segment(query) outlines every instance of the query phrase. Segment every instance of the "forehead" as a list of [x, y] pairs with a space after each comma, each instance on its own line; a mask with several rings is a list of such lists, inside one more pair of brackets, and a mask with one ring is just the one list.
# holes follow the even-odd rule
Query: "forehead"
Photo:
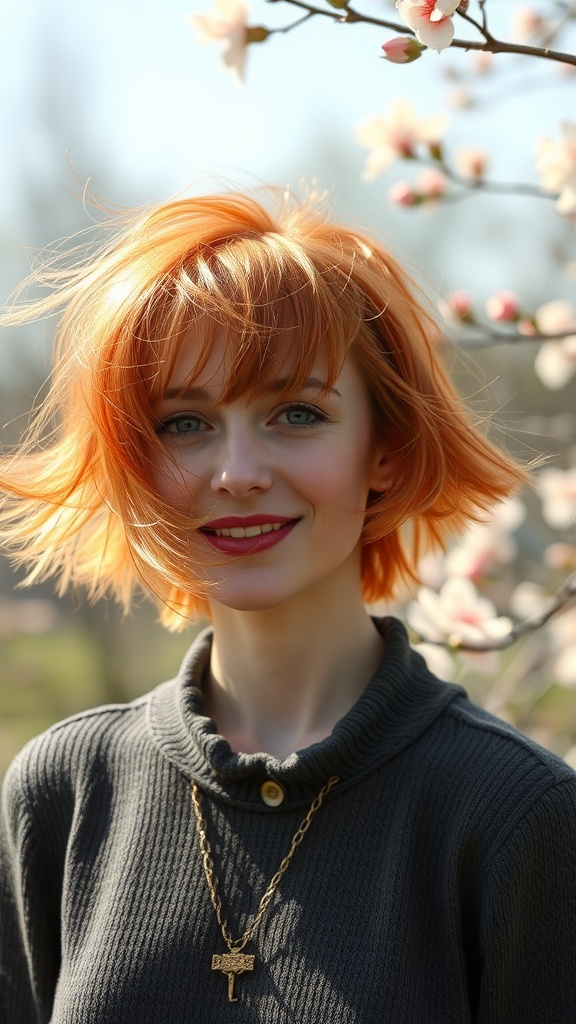
[[274, 332], [261, 335], [253, 332], [238, 335], [225, 332], [215, 324], [204, 321], [189, 327], [180, 337], [164, 367], [162, 393], [176, 389], [186, 390], [191, 386], [217, 391], [220, 401], [229, 402], [242, 395], [252, 397], [272, 391], [280, 395], [302, 388], [312, 378], [329, 390], [341, 373], [346, 354], [329, 346], [312, 345], [299, 327], [286, 325]]
[[279, 399], [308, 391], [326, 396], [331, 395], [344, 402], [349, 411], [356, 410], [355, 416], [362, 415], [362, 410], [368, 411], [370, 402], [369, 393], [362, 375], [351, 359], [347, 358], [330, 375], [325, 360], [318, 360], [311, 365], [310, 371], [302, 380], [294, 369], [292, 354], [289, 349], [285, 349], [254, 386], [246, 389], [243, 393], [230, 394], [230, 363], [236, 356], [234, 340], [221, 333], [214, 341], [200, 370], [196, 371], [198, 363], [198, 338], [190, 338], [191, 344], [182, 346], [164, 395], [166, 399], [182, 398], [219, 404], [226, 404], [244, 396], [247, 405], [261, 397], [267, 398], [271, 395]]

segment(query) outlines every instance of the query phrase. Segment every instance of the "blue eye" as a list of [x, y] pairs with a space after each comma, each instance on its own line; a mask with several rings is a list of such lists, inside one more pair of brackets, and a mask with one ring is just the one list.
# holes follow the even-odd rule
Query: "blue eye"
[[190, 414], [179, 414], [168, 419], [160, 423], [158, 427], [158, 432], [181, 436], [186, 435], [195, 434], [208, 429], [207, 424], [197, 416]]
[[289, 426], [302, 427], [313, 426], [325, 421], [326, 417], [316, 408], [302, 404], [294, 404], [285, 408], [277, 417], [278, 421], [286, 422]]

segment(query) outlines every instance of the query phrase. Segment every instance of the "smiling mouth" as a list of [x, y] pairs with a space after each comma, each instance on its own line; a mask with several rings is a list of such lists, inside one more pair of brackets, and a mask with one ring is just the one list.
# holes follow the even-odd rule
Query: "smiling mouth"
[[[212, 525], [201, 527], [199, 531], [207, 542], [219, 552], [232, 555], [244, 555], [262, 552], [276, 545], [289, 535], [299, 519], [288, 519], [247, 523], [247, 525], [238, 525], [231, 516], [229, 525], [216, 525], [217, 521]], [[225, 523], [226, 519], [219, 522]]]
[[245, 528], [241, 527], [236, 527], [216, 529], [211, 529], [203, 528], [203, 532], [214, 534], [219, 537], [248, 538], [256, 537], [268, 533], [278, 531], [284, 524], [279, 522], [250, 526]]

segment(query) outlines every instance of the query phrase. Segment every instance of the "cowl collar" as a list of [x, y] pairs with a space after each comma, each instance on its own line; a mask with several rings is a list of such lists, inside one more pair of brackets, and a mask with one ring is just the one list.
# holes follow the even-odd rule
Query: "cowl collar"
[[281, 784], [288, 797], [284, 807], [307, 804], [332, 774], [341, 777], [340, 789], [356, 784], [362, 777], [380, 767], [418, 737], [451, 701], [466, 694], [461, 687], [442, 682], [429, 672], [422, 657], [410, 648], [405, 628], [398, 620], [389, 617], [373, 621], [386, 642], [383, 659], [359, 700], [337, 724], [329, 737], [282, 760], [265, 753], [234, 753], [227, 741], [218, 734], [215, 723], [203, 713], [202, 680], [210, 658], [212, 630], [208, 629], [199, 635], [186, 655], [177, 678], [155, 689], [150, 696], [149, 724], [154, 742], [164, 755], [187, 777], [216, 799], [260, 811], [264, 810], [259, 790], [265, 779], [273, 778]]

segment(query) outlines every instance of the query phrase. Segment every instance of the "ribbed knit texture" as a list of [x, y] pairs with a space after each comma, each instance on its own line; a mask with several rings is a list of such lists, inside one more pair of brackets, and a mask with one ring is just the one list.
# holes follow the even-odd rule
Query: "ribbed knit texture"
[[[436, 680], [410, 648], [402, 624], [387, 618], [377, 623], [386, 641], [386, 657], [362, 697], [328, 739], [280, 762], [267, 755], [235, 755], [202, 712], [201, 680], [210, 652], [209, 631], [196, 640], [176, 679], [128, 705], [104, 707], [75, 716], [32, 741], [14, 761], [5, 782], [0, 857], [0, 1024], [304, 1024], [576, 1024], [576, 775], [563, 762], [469, 702], [463, 690]], [[199, 784], [226, 917], [235, 936], [243, 932], [314, 796], [333, 773], [340, 776], [296, 854], [254, 939], [245, 950], [256, 955], [255, 970], [236, 979], [237, 1004], [228, 1003], [226, 976], [211, 970], [212, 954], [226, 951], [203, 874], [190, 791], [192, 780]], [[287, 796], [278, 808], [268, 808], [259, 796], [262, 781], [271, 777], [281, 782]]]

